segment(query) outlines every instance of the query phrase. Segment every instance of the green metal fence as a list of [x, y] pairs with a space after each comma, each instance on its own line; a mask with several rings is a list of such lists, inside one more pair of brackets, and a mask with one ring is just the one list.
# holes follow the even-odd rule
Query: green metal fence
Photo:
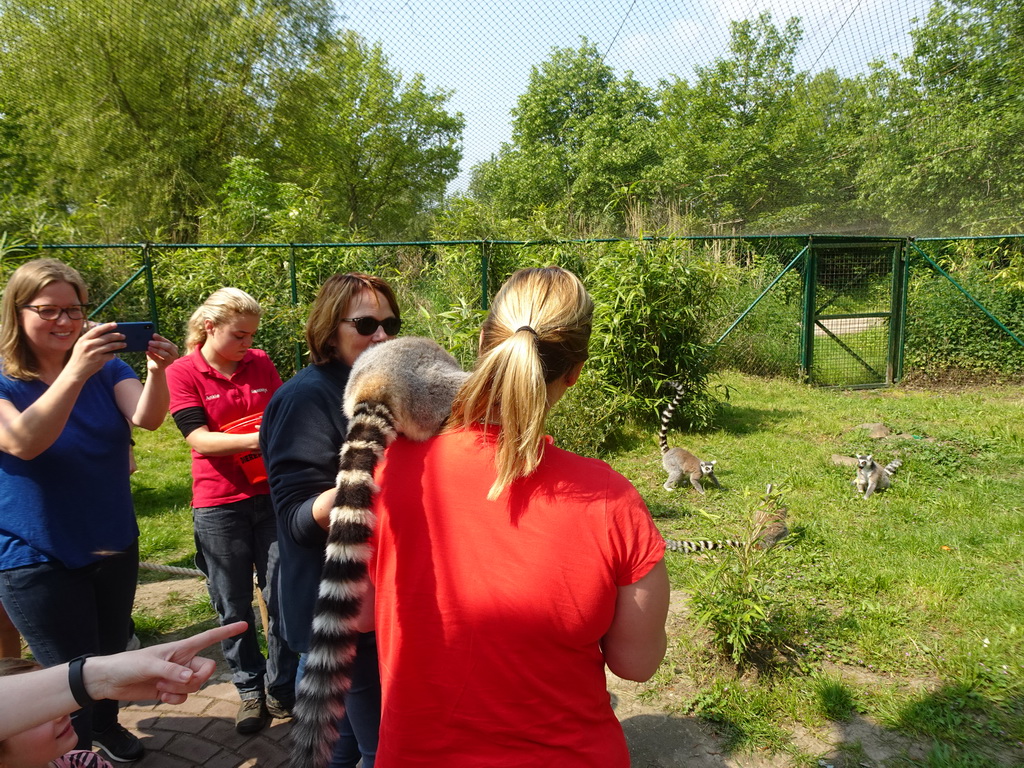
[[265, 311], [260, 344], [274, 356], [284, 376], [303, 365], [302, 327], [307, 309], [321, 283], [333, 272], [355, 270], [382, 274], [396, 287], [411, 331], [456, 340], [464, 358], [470, 357], [479, 320], [493, 292], [511, 271], [522, 266], [556, 262], [584, 272], [595, 250], [621, 242], [653, 247], [663, 242], [719, 266], [721, 275], [706, 336], [717, 366], [762, 375], [794, 376], [816, 385], [851, 387], [881, 386], [899, 381], [906, 374], [925, 376], [951, 370], [1004, 373], [1024, 372], [1024, 290], [1006, 289], [1005, 273], [1024, 267], [1024, 241], [1021, 237], [928, 239], [876, 238], [803, 235], [752, 237], [722, 236], [541, 241], [495, 241], [481, 240], [395, 242], [42, 245], [3, 258], [3, 278], [20, 261], [46, 254], [79, 266], [98, 297], [92, 316], [102, 320], [151, 319], [166, 336], [181, 340], [188, 315], [212, 290], [230, 283], [257, 295]]

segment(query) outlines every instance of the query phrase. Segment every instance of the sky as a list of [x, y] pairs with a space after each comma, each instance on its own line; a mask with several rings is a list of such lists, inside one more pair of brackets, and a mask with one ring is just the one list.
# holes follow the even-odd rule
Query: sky
[[797, 70], [816, 72], [830, 68], [847, 77], [867, 71], [868, 62], [910, 52], [912, 19], [925, 19], [931, 0], [627, 0], [336, 0], [343, 26], [359, 33], [370, 42], [380, 42], [391, 67], [407, 80], [416, 73], [423, 74], [427, 90], [441, 89], [453, 92], [447, 109], [464, 114], [463, 165], [449, 192], [461, 191], [468, 184], [470, 167], [495, 155], [511, 135], [511, 110], [526, 88], [531, 69], [547, 59], [553, 48], [578, 48], [582, 36], [596, 46], [619, 77], [629, 71], [648, 87], [675, 76], [692, 81], [695, 66], [704, 66], [728, 54], [729, 22], [753, 18], [768, 10], [779, 28], [792, 16], [800, 17], [804, 34], [795, 62]]

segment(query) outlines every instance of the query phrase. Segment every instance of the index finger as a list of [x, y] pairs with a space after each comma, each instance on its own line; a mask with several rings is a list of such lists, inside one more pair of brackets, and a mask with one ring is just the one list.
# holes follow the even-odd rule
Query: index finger
[[244, 620], [220, 627], [213, 628], [177, 642], [169, 660], [176, 661], [180, 658], [185, 661], [191, 658], [200, 651], [211, 645], [239, 634], [245, 631], [248, 625]]

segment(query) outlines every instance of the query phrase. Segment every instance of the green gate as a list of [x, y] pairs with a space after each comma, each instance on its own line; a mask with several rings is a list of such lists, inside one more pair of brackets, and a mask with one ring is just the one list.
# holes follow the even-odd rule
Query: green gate
[[[853, 388], [879, 387], [891, 384], [901, 379], [907, 290], [907, 247], [904, 239], [827, 236], [813, 235], [804, 239], [790, 238], [788, 246], [804, 245], [716, 341], [717, 352], [726, 365], [743, 358], [759, 360], [759, 375], [795, 374], [814, 385]], [[780, 248], [777, 253], [783, 264], [790, 254]], [[738, 335], [732, 332], [743, 322], [748, 330]], [[729, 344], [722, 343], [732, 335]]]
[[800, 348], [800, 371], [807, 382], [818, 385], [853, 388], [891, 385], [901, 377], [907, 272], [905, 239], [847, 238], [814, 236], [804, 254], [802, 269], [804, 284]]

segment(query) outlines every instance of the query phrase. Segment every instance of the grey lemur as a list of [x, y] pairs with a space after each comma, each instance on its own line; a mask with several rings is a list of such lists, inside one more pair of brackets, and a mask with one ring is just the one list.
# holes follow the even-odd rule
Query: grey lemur
[[659, 434], [659, 444], [662, 455], [662, 465], [669, 475], [663, 487], [670, 491], [675, 489], [684, 475], [688, 477], [690, 484], [701, 494], [705, 493], [702, 481], [705, 477], [712, 482], [717, 489], [721, 487], [714, 473], [715, 461], [703, 461], [690, 452], [680, 447], [670, 448], [667, 439], [670, 420], [684, 392], [682, 385], [677, 382], [669, 382], [678, 391], [664, 411], [661, 418], [661, 428]]
[[856, 454], [857, 462], [857, 470], [855, 484], [859, 494], [863, 494], [863, 498], [867, 499], [876, 491], [883, 491], [889, 488], [891, 484], [891, 479], [902, 463], [899, 459], [895, 459], [884, 467], [874, 461], [871, 454], [864, 455]]
[[344, 699], [349, 688], [357, 635], [356, 623], [368, 582], [369, 544], [375, 523], [372, 505], [377, 488], [373, 479], [375, 469], [385, 450], [399, 433], [418, 442], [437, 434], [449, 414], [454, 397], [467, 375], [452, 356], [429, 338], [401, 337], [370, 347], [358, 357], [350, 373], [342, 404], [350, 426], [340, 450], [335, 502], [331, 511], [324, 565], [313, 620], [310, 648], [296, 701], [291, 765], [295, 768], [322, 768], [328, 764], [337, 735], [336, 724], [344, 711]]

